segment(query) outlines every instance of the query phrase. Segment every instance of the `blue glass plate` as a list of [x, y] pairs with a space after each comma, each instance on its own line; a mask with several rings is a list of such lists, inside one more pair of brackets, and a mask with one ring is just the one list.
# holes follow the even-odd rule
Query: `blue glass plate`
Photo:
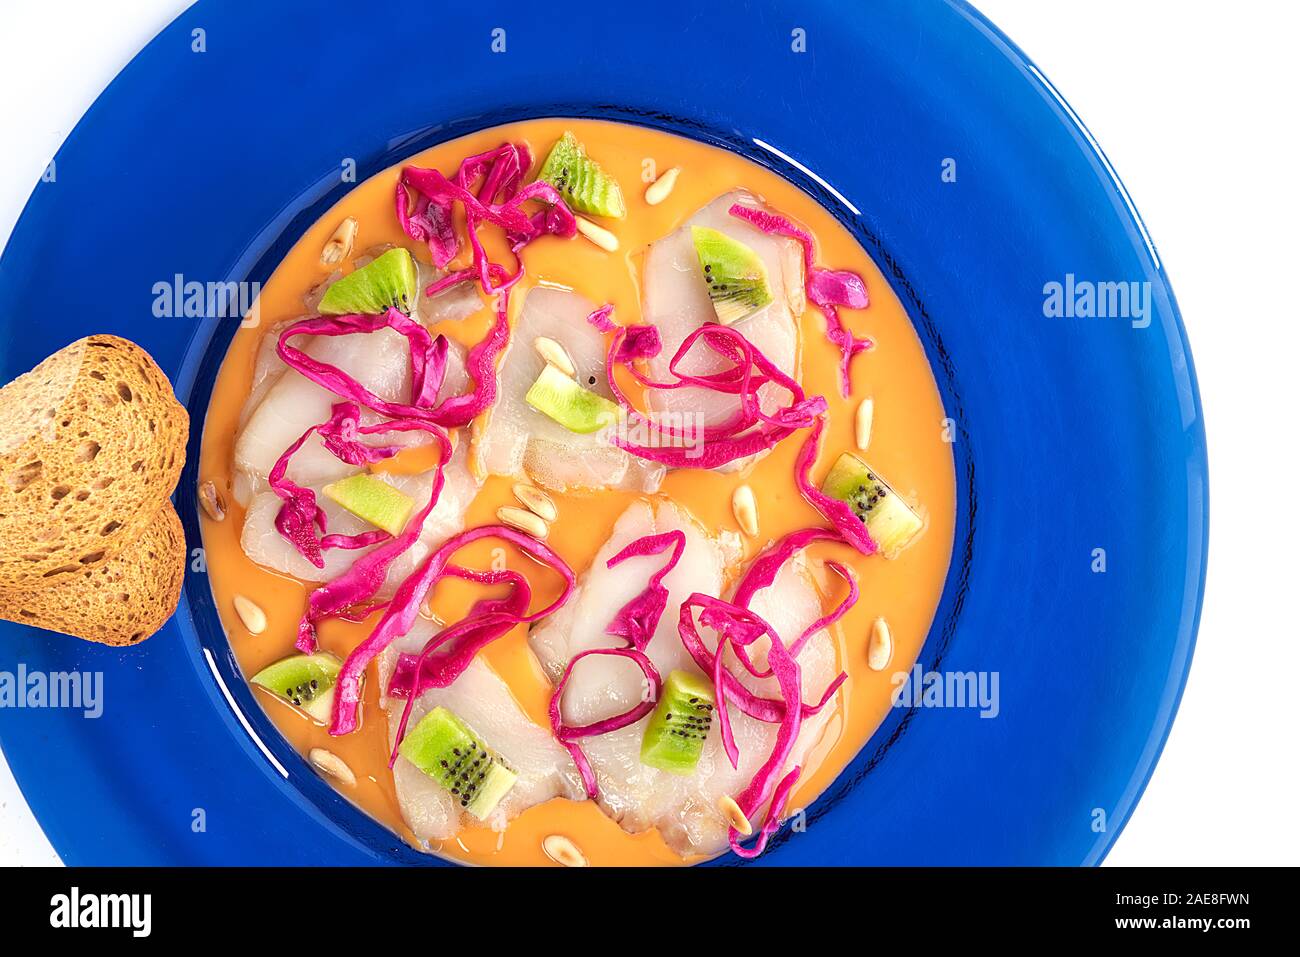
[[[0, 382], [85, 333], [111, 332], [139, 340], [170, 374], [193, 417], [190, 463], [196, 462], [205, 406], [232, 322], [153, 318], [153, 285], [180, 275], [201, 281], [264, 280], [303, 230], [346, 191], [340, 165], [353, 159], [360, 181], [419, 149], [485, 126], [540, 115], [594, 116], [647, 124], [730, 148], [790, 178], [831, 209], [878, 261], [915, 320], [953, 420], [960, 509], [952, 570], [922, 658], [927, 670], [998, 673], [999, 715], [986, 720], [970, 709], [898, 708], [810, 814], [806, 832], [780, 839], [760, 864], [1095, 864], [1106, 854], [1139, 798], [1171, 725], [1191, 659], [1206, 563], [1206, 456], [1197, 386], [1177, 307], [1154, 247], [1114, 172], [1066, 104], [1022, 53], [965, 3], [953, 2], [751, 3], [722, 28], [693, 0], [662, 0], [654, 8], [606, 6], [600, 17], [552, 23], [541, 4], [489, 12], [484, 5], [371, 0], [363, 17], [322, 14], [318, 0], [207, 2], [192, 7], [153, 41], [100, 97], [57, 154], [52, 181], [39, 183], [0, 262]], [[202, 574], [190, 573], [176, 618], [143, 646], [124, 652], [0, 623], [0, 671], [103, 671], [104, 715], [92, 720], [73, 710], [0, 709], [0, 742], [24, 793], [56, 849], [69, 864], [432, 863], [332, 792], [280, 738], [239, 677]], [[1048, 283], [1135, 283], [1150, 299], [1143, 319], [1048, 317]], [[199, 545], [191, 463], [177, 493], [191, 547]]]

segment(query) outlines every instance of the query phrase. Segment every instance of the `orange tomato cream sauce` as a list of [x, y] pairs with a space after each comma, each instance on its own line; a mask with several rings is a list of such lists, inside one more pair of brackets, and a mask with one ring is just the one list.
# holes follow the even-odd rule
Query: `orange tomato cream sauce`
[[[830, 702], [824, 732], [805, 760], [785, 816], [810, 806], [861, 749], [889, 711], [897, 675], [911, 670], [931, 624], [949, 566], [954, 528], [955, 488], [952, 454], [943, 434], [944, 409], [925, 352], [901, 304], [870, 257], [824, 208], [789, 182], [738, 155], [673, 134], [608, 121], [540, 119], [489, 129], [433, 147], [359, 184], [304, 234], [264, 286], [257, 307], [258, 322], [238, 329], [217, 379], [203, 434], [199, 481], [211, 481], [227, 503], [225, 519], [201, 518], [211, 586], [234, 652], [247, 677], [291, 654], [309, 594], [317, 586], [257, 565], [240, 548], [245, 512], [236, 495], [235, 447], [263, 341], [278, 324], [313, 314], [303, 302], [334, 270], [377, 248], [401, 246], [426, 265], [431, 251], [405, 234], [394, 212], [394, 193], [403, 166], [435, 168], [452, 178], [463, 159], [509, 142], [529, 145], [533, 163], [521, 182], [531, 183], [555, 142], [568, 130], [621, 186], [627, 209], [623, 219], [590, 217], [616, 238], [617, 250], [605, 249], [585, 236], [542, 236], [522, 249], [523, 278], [509, 295], [509, 317], [515, 322], [529, 289], [539, 285], [571, 289], [595, 304], [613, 303], [615, 321], [625, 326], [641, 322], [644, 251], [724, 193], [744, 189], [815, 236], [818, 267], [857, 272], [871, 296], [866, 309], [840, 309], [844, 325], [875, 344], [852, 361], [851, 395], [841, 396], [837, 348], [825, 336], [825, 317], [810, 303], [799, 319], [796, 375], [809, 395], [825, 396], [828, 420], [812, 478], [819, 484], [842, 451], [860, 455], [923, 517], [923, 529], [895, 557], [867, 556], [842, 543], [818, 541], [806, 551], [812, 568], [831, 558], [849, 567], [857, 579], [861, 598], [830, 631], [845, 682]], [[675, 502], [713, 536], [728, 536], [744, 550], [730, 581], [769, 545], [795, 529], [830, 524], [800, 493], [794, 481], [796, 457], [809, 431], [801, 429], [742, 471], [669, 469], [657, 494]], [[554, 865], [542, 844], [549, 835], [567, 836], [591, 865], [678, 865], [700, 859], [676, 854], [654, 828], [629, 835], [592, 801], [557, 797], [529, 808], [498, 832], [468, 817], [457, 835], [422, 849], [474, 865]], [[389, 760], [388, 730], [373, 662], [366, 673], [357, 731], [339, 736], [259, 687], [253, 691], [274, 723], [301, 754], [323, 747], [341, 759], [356, 776], [354, 786], [332, 781], [354, 805], [419, 847], [401, 814]], [[602, 489], [549, 493], [559, 511], [545, 539], [581, 579], [621, 513], [646, 492]], [[550, 683], [528, 643], [528, 625], [519, 625], [479, 653], [506, 684], [523, 712], [549, 733]], [[455, 563], [484, 570], [501, 561], [529, 577], [535, 609], [557, 597], [559, 578], [511, 544], [487, 538], [458, 551]], [[497, 509], [518, 503], [512, 490], [521, 477], [488, 476], [466, 510], [464, 528], [498, 523]], [[458, 621], [484, 592], [484, 586], [452, 578], [439, 583], [423, 612], [446, 624]], [[377, 626], [379, 612], [362, 621], [326, 620], [318, 629], [321, 649], [344, 659]], [[441, 322], [430, 330], [468, 348], [484, 337], [494, 320], [494, 298], [480, 292], [484, 307], [466, 318]], [[742, 483], [753, 489], [759, 534], [743, 534], [733, 509], [733, 494]], [[358, 228], [339, 266], [322, 264], [322, 251], [348, 217]], [[436, 461], [412, 449], [370, 469], [417, 472]], [[514, 266], [500, 229], [484, 224], [479, 231], [492, 261]], [[886, 621], [893, 646], [886, 663], [868, 657], [876, 620]], [[265, 612], [267, 627], [253, 635], [234, 607], [241, 595]], [[821, 573], [823, 608], [829, 612], [848, 592], [842, 577]], [[679, 171], [667, 197], [650, 204], [646, 187], [671, 168]], [[869, 446], [858, 450], [857, 417], [862, 400], [872, 400]], [[460, 253], [449, 270], [471, 264], [460, 204], [456, 205]], [[461, 428], [456, 443], [473, 441], [474, 429]]]

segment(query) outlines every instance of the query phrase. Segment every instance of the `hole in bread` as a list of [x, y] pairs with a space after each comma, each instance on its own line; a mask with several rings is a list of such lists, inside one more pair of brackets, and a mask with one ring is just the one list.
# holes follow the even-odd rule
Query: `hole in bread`
[[88, 462], [93, 461], [100, 451], [100, 447], [98, 443], [93, 440], [88, 440], [80, 445], [77, 450], [76, 455], [77, 460], [81, 462]]
[[38, 460], [22, 466], [7, 477], [7, 483], [12, 491], [21, 492], [33, 483], [39, 476], [44, 464]]
[[86, 490], [81, 490], [83, 491], [78, 492], [75, 497], [76, 501], [83, 502], [87, 500], [90, 496], [90, 492]]
[[77, 572], [81, 569], [75, 565], [64, 565], [46, 572], [42, 577], [48, 578], [63, 574], [68, 574]]
[[97, 490], [103, 490], [109, 488], [115, 480], [112, 476], [106, 476], [95, 481], [91, 486], [92, 489]]
[[110, 535], [121, 527], [122, 523], [115, 521], [111, 521], [103, 527], [100, 533], [101, 537]]
[[136, 460], [132, 465], [132, 472], [138, 472], [142, 470], [144, 466], [143, 460]]
[[72, 492], [71, 488], [65, 485], [61, 485], [55, 487], [51, 492], [51, 496], [55, 501], [59, 501]]
[[78, 561], [83, 565], [88, 565], [93, 564], [99, 561], [103, 558], [105, 553], [103, 551], [99, 551], [82, 556]]
[[133, 395], [132, 391], [126, 383], [119, 381], [116, 386], [117, 393], [123, 402], [130, 403], [133, 399]]
[[106, 378], [102, 371], [96, 370], [89, 373], [90, 377], [103, 382]]

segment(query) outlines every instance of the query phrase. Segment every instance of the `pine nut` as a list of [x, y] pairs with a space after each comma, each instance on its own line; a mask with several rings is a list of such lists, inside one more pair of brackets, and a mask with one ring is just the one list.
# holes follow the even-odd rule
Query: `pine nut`
[[724, 795], [719, 799], [718, 806], [728, 824], [744, 837], [752, 835], [753, 829], [751, 824], [735, 800], [729, 796]]
[[355, 787], [357, 782], [354, 774], [348, 765], [332, 752], [322, 748], [312, 748], [308, 754], [309, 761], [318, 771], [337, 780], [348, 787]]
[[503, 506], [497, 510], [496, 516], [502, 523], [521, 531], [540, 540], [546, 538], [549, 528], [546, 522], [539, 516], [528, 510], [512, 506]]
[[885, 619], [880, 616], [873, 624], [868, 647], [867, 659], [869, 667], [875, 671], [883, 671], [889, 664], [892, 658], [893, 646], [891, 631]]
[[[484, 483], [488, 477], [488, 471], [482, 455], [480, 441], [482, 430], [481, 419], [475, 421], [471, 428], [473, 437], [468, 456], [468, 467], [473, 478], [480, 484]], [[460, 430], [455, 430], [451, 433], [454, 437]]]
[[747, 485], [741, 485], [734, 491], [732, 501], [733, 513], [741, 529], [748, 535], [753, 537], [758, 535], [758, 516], [756, 499], [753, 490]]
[[567, 352], [561, 344], [555, 340], [544, 336], [540, 336], [534, 339], [534, 348], [543, 360], [553, 365], [568, 376], [576, 378], [576, 370]]
[[874, 404], [872, 398], [866, 398], [858, 406], [855, 416], [855, 439], [857, 448], [863, 451], [867, 449], [870, 441], [873, 418]]
[[234, 595], [233, 602], [235, 611], [249, 633], [256, 636], [261, 634], [266, 630], [268, 623], [266, 615], [262, 608], [243, 595]]
[[617, 237], [611, 232], [580, 216], [575, 216], [578, 231], [585, 237], [599, 247], [608, 252], [618, 251], [619, 245]]
[[672, 167], [666, 171], [653, 183], [645, 190], [645, 200], [647, 204], [652, 206], [657, 205], [665, 200], [673, 190], [680, 171], [679, 167]]
[[210, 519], [219, 522], [224, 520], [226, 513], [226, 506], [223, 498], [212, 481], [206, 481], [200, 484], [198, 491], [198, 497], [201, 508]]
[[588, 861], [571, 839], [562, 835], [554, 834], [546, 837], [542, 842], [543, 850], [553, 860], [566, 867], [588, 867]]
[[356, 219], [352, 217], [348, 217], [343, 221], [323, 248], [320, 257], [321, 266], [332, 266], [336, 265], [346, 258], [351, 253], [359, 225]]
[[533, 486], [520, 483], [513, 486], [513, 492], [517, 499], [529, 510], [547, 522], [554, 522], [558, 516], [558, 511], [552, 499], [543, 491]]

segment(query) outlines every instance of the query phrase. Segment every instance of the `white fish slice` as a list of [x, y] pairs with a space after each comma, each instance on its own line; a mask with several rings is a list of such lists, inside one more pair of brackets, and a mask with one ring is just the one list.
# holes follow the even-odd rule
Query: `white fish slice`
[[[584, 740], [582, 746], [598, 778], [601, 808], [630, 833], [656, 827], [668, 845], [683, 855], [711, 855], [726, 849], [728, 824], [718, 808], [718, 799], [740, 793], [772, 751], [777, 727], [750, 719], [732, 707], [732, 726], [740, 753], [739, 769], [731, 767], [715, 721], [694, 774], [683, 777], [640, 764], [640, 747], [648, 717], [625, 729]], [[661, 504], [652, 516], [649, 506], [640, 502], [626, 511], [584, 577], [575, 599], [530, 634], [530, 643], [548, 675], [555, 682], [572, 656], [587, 648], [621, 644], [602, 633], [616, 610], [641, 590], [662, 558], [633, 559], [611, 570], [604, 562], [636, 538], [677, 526], [687, 532], [687, 548], [680, 563], [664, 580], [669, 592], [668, 607], [646, 652], [663, 676], [675, 668], [699, 673], [676, 632], [680, 604], [692, 591], [720, 594], [729, 549], [712, 541], [674, 506]], [[637, 702], [643, 685], [639, 669], [623, 658], [591, 657], [580, 664], [570, 679], [563, 703], [566, 720], [578, 725], [625, 711]], [[758, 594], [751, 605], [789, 644], [823, 613], [820, 595], [802, 553], [785, 565], [772, 586]], [[824, 630], [808, 641], [800, 655], [805, 701], [816, 701], [836, 674], [836, 649]], [[801, 761], [822, 736], [830, 710], [805, 722], [790, 764]], [[779, 698], [775, 679], [755, 679], [745, 673], [741, 681], [757, 693]], [[752, 651], [759, 668], [767, 653], [761, 639]], [[716, 647], [716, 635], [702, 627], [701, 635], [708, 647]], [[743, 669], [733, 660], [733, 672], [743, 674]]]
[[456, 283], [432, 297], [425, 296], [424, 291], [431, 283], [444, 276], [445, 272], [417, 260], [418, 292], [416, 308], [416, 318], [430, 328], [441, 322], [459, 322], [486, 308], [474, 282]]
[[[261, 566], [309, 582], [329, 581], [346, 571], [361, 556], [379, 546], [354, 550], [332, 549], [323, 552], [324, 568], [318, 569], [299, 553], [275, 528], [274, 520], [283, 502], [273, 491], [265, 490], [255, 495], [246, 514], [240, 544], [250, 559]], [[424, 522], [420, 539], [390, 565], [384, 586], [378, 594], [381, 599], [390, 596], [400, 582], [410, 575], [429, 553], [464, 528], [464, 513], [477, 493], [480, 483], [469, 473], [467, 444], [461, 443], [448, 463], [444, 486], [437, 503]], [[329, 533], [356, 534], [374, 528], [350, 513], [321, 493], [322, 484], [310, 486], [317, 494], [317, 501], [326, 513]], [[378, 476], [410, 497], [418, 510], [427, 502], [435, 473], [431, 470], [417, 475], [382, 475]], [[349, 467], [349, 475], [359, 470]]]
[[614, 446], [600, 433], [582, 435], [570, 431], [527, 404], [524, 397], [546, 365], [533, 344], [539, 336], [558, 342], [570, 356], [579, 384], [605, 397], [610, 397], [605, 370], [606, 336], [585, 321], [595, 306], [574, 292], [539, 285], [528, 292], [499, 371], [498, 401], [475, 429], [475, 448], [486, 473], [530, 478], [538, 484], [554, 490], [620, 488], [649, 491], [657, 489], [665, 469], [632, 456]]
[[[266, 489], [266, 479], [281, 454], [309, 428], [327, 420], [339, 397], [287, 367], [274, 353], [275, 332], [269, 330], [259, 351], [255, 373], [256, 388], [245, 406], [245, 421], [235, 444], [235, 465], [238, 473], [235, 498], [246, 506], [254, 495]], [[390, 328], [363, 335], [311, 338], [302, 348], [306, 353], [349, 374], [386, 401], [407, 402], [410, 397], [410, 361], [408, 340]], [[294, 456], [286, 476], [300, 485], [323, 484], [353, 473], [356, 468], [336, 459], [314, 435]], [[446, 372], [438, 398], [459, 394], [469, 387], [464, 348], [452, 342], [449, 349]], [[419, 431], [372, 436], [368, 441], [374, 444], [415, 445], [428, 440]], [[363, 408], [361, 419], [363, 426], [380, 422], [383, 417]]]
[[[502, 830], [510, 820], [534, 805], [559, 797], [582, 801], [585, 797], [581, 780], [566, 750], [553, 739], [548, 729], [537, 725], [519, 706], [506, 683], [480, 658], [476, 658], [449, 688], [426, 691], [414, 704], [407, 728], [414, 726], [424, 714], [441, 704], [458, 715], [518, 774], [518, 779], [485, 823], [494, 830]], [[402, 817], [418, 839], [425, 842], [452, 839], [466, 824], [480, 825], [463, 812], [448, 792], [400, 755], [392, 771]], [[421, 617], [410, 633], [384, 651], [377, 662], [381, 688], [386, 689], [400, 652], [417, 653], [434, 632], [434, 625]], [[381, 702], [388, 715], [390, 746], [395, 737], [406, 700], [381, 695]]]
[[261, 403], [266, 394], [287, 369], [276, 353], [276, 349], [280, 335], [287, 328], [305, 317], [283, 321], [274, 325], [265, 331], [255, 354], [254, 369], [250, 391], [241, 411], [238, 428], [242, 431], [248, 419]]
[[[643, 321], [657, 326], [664, 347], [660, 355], [648, 361], [651, 377], [659, 381], [672, 381], [668, 364], [685, 339], [700, 326], [717, 321], [702, 274], [691, 233], [691, 226], [711, 227], [753, 248], [766, 264], [774, 301], [764, 308], [732, 325], [784, 372], [798, 380], [798, 321], [805, 309], [802, 249], [797, 241], [766, 234], [727, 212], [734, 203], [764, 208], [754, 195], [739, 189], [719, 197], [692, 216], [682, 226], [648, 248], [643, 266], [642, 301]], [[736, 412], [737, 398], [695, 388], [666, 391], [650, 390], [647, 410], [662, 418], [688, 416], [702, 425], [717, 424]], [[698, 343], [680, 370], [699, 375], [725, 368], [728, 364]], [[766, 411], [772, 411], [789, 401], [787, 392], [771, 384], [760, 389], [760, 401]], [[738, 469], [747, 463], [732, 463], [721, 471]]]
[[[658, 499], [652, 503], [644, 500], [632, 503], [617, 520], [609, 539], [601, 546], [570, 602], [534, 628], [528, 639], [543, 668], [554, 684], [572, 657], [591, 648], [618, 647], [626, 643], [605, 633], [616, 611], [643, 591], [650, 576], [664, 565], [670, 554], [629, 558], [611, 570], [605, 563], [631, 542], [645, 536], [675, 530], [683, 530], [687, 541], [681, 560], [662, 582], [669, 592], [669, 601], [646, 653], [662, 676], [675, 669], [695, 669], [692, 661], [677, 635], [676, 625], [679, 603], [694, 590], [715, 594], [722, 588], [724, 570], [736, 560], [738, 544], [733, 541], [723, 544], [711, 538], [693, 518], [668, 500]], [[566, 687], [562, 710], [569, 724], [585, 724], [629, 710], [642, 698], [644, 682], [640, 669], [627, 659], [611, 656], [591, 656], [578, 666]]]

